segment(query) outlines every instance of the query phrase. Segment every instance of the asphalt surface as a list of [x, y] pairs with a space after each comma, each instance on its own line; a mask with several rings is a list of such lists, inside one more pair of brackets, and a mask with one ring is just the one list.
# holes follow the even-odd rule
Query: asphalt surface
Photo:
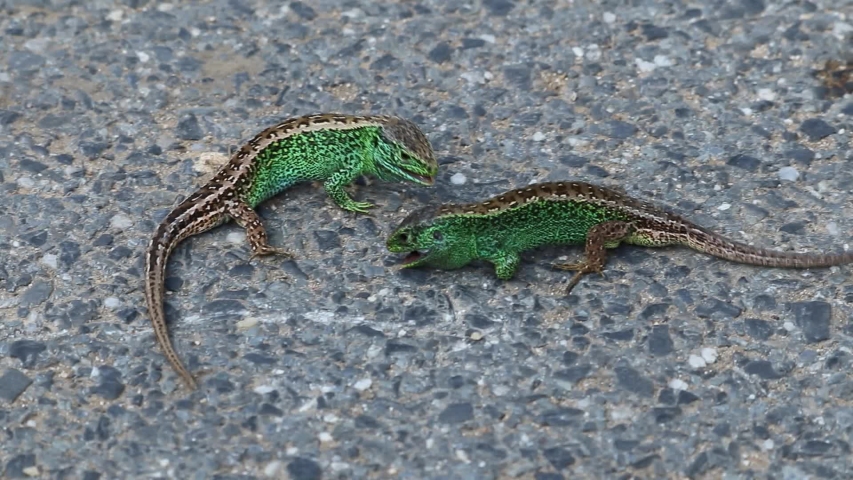
[[[121, 2], [0, 2], [0, 478], [123, 478], [464, 479], [673, 478], [837, 479], [852, 477], [853, 266], [811, 271], [776, 270], [733, 264], [683, 249], [617, 248], [603, 276], [589, 276], [567, 297], [561, 293], [570, 273], [551, 270], [550, 262], [575, 258], [578, 248], [530, 251], [514, 281], [499, 282], [487, 264], [450, 272], [396, 269], [401, 257], [384, 251], [384, 237], [411, 209], [433, 201], [473, 201], [540, 180], [576, 179], [607, 185], [664, 205], [737, 240], [789, 251], [843, 251], [853, 232], [853, 101], [823, 87], [812, 71], [853, 51], [853, 3], [846, 1], [474, 1], [268, 2], [215, 0], [190, 4], [129, 0]], [[158, 221], [255, 132], [290, 116], [321, 112], [399, 114], [426, 130], [443, 165], [434, 189], [362, 180], [351, 189], [355, 198], [377, 204], [370, 216], [341, 212], [316, 185], [297, 186], [258, 209], [274, 243], [294, 250], [296, 260], [251, 260], [240, 229], [232, 224], [187, 241], [174, 252], [169, 267], [167, 314], [176, 347], [202, 388], [187, 392], [155, 344], [143, 299], [141, 255]]]

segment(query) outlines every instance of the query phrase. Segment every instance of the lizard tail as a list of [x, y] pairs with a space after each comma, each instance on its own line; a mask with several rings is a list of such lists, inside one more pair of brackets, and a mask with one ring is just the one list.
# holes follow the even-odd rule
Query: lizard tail
[[823, 253], [818, 254], [776, 251], [748, 245], [728, 239], [697, 226], [692, 226], [687, 230], [686, 239], [682, 242], [692, 249], [734, 262], [762, 266], [788, 268], [820, 268], [853, 263], [853, 252], [827, 254]]
[[145, 263], [145, 292], [147, 307], [152, 323], [156, 339], [167, 359], [189, 388], [196, 389], [197, 385], [196, 381], [180, 360], [169, 338], [164, 309], [165, 275], [166, 263], [169, 255], [175, 246], [182, 240], [184, 235], [176, 234], [171, 222], [175, 220], [169, 215], [160, 225], [152, 239], [146, 252]]

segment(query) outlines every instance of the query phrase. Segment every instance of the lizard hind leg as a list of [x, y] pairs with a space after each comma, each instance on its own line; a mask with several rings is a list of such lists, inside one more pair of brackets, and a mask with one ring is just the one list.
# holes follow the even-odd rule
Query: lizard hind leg
[[582, 261], [571, 263], [553, 265], [556, 269], [577, 271], [569, 281], [566, 290], [568, 295], [585, 275], [593, 273], [601, 274], [606, 262], [606, 249], [616, 247], [622, 240], [630, 235], [632, 228], [630, 223], [622, 221], [609, 221], [598, 224], [590, 229], [586, 238], [584, 257]]
[[250, 259], [262, 256], [277, 255], [287, 258], [292, 258], [295, 256], [288, 250], [281, 247], [275, 247], [269, 244], [267, 234], [259, 216], [249, 205], [244, 202], [230, 202], [227, 206], [227, 212], [240, 226], [246, 230], [247, 240], [250, 246], [252, 252]]

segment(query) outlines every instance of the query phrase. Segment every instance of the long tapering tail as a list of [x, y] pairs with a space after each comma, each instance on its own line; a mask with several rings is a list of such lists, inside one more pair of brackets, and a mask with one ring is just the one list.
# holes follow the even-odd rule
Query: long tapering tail
[[185, 382], [190, 389], [197, 389], [196, 381], [180, 360], [170, 340], [164, 312], [164, 284], [166, 264], [169, 255], [173, 249], [186, 235], [176, 234], [173, 216], [169, 215], [160, 225], [152, 239], [146, 252], [145, 263], [145, 292], [147, 307], [157, 342], [172, 366]]
[[827, 254], [823, 253], [804, 253], [775, 251], [759, 247], [754, 247], [728, 239], [697, 226], [693, 226], [687, 230], [686, 240], [682, 243], [694, 249], [724, 259], [740, 263], [763, 266], [787, 268], [820, 268], [853, 263], [853, 252]]

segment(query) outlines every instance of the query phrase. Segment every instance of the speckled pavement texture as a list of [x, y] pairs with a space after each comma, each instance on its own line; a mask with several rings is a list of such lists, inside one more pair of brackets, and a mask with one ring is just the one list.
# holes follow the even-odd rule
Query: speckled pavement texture
[[[812, 74], [823, 62], [853, 52], [853, 3], [846, 1], [705, 0], [699, 1], [309, 1], [93, 2], [35, 0], [0, 3], [0, 477], [67, 479], [159, 478], [426, 479], [851, 479], [853, 431], [853, 266], [802, 272], [735, 265], [684, 249], [617, 248], [603, 276], [590, 275], [567, 297], [561, 293], [570, 274], [548, 266], [579, 254], [575, 248], [530, 251], [514, 281], [499, 282], [487, 264], [451, 272], [397, 269], [401, 258], [384, 250], [384, 237], [411, 209], [433, 201], [473, 201], [540, 180], [577, 179], [611, 186], [670, 207], [704, 226], [757, 245], [802, 251], [842, 251], [853, 236], [853, 99], [832, 95]], [[378, 204], [369, 216], [339, 211], [316, 185], [297, 186], [258, 209], [274, 243], [295, 251], [296, 260], [251, 259], [240, 229], [232, 223], [181, 244], [169, 262], [167, 314], [175, 346], [202, 386], [190, 394], [157, 349], [143, 300], [141, 256], [157, 222], [256, 132], [289, 116], [321, 112], [398, 114], [414, 120], [428, 133], [443, 166], [434, 189], [361, 180], [351, 190], [356, 199]]]

